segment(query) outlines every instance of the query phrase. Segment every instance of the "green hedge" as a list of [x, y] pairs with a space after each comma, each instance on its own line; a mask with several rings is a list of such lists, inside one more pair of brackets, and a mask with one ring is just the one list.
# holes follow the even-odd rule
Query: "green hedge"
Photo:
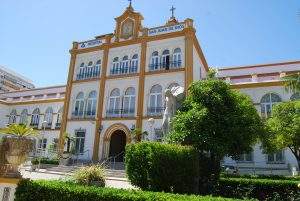
[[126, 170], [128, 178], [132, 184], [144, 190], [158, 191], [182, 193], [191, 193], [198, 192], [199, 172], [199, 161], [198, 152], [191, 148], [191, 147], [175, 145], [150, 142], [141, 142], [143, 143], [131, 144], [126, 147], [126, 153], [125, 157], [126, 161]]
[[138, 190], [125, 190], [109, 188], [103, 188], [91, 187], [76, 185], [71, 183], [67, 183], [59, 181], [36, 181], [22, 180], [18, 185], [15, 196], [15, 201], [35, 201], [39, 200], [48, 201], [68, 201], [66, 200], [75, 201], [141, 201], [233, 201], [237, 199], [232, 199], [220, 198], [208, 196], [195, 196], [172, 194], [166, 193], [150, 192], [146, 192]]
[[[51, 159], [42, 157], [40, 160], [41, 164], [46, 164], [55, 165], [59, 165], [59, 160], [57, 159]], [[35, 158], [30, 162], [34, 165], [40, 164], [39, 163], [39, 158]]]
[[234, 178], [221, 178], [218, 185], [215, 188], [214, 196], [215, 195], [226, 197], [243, 198], [247, 197], [248, 198], [253, 198], [261, 200], [300, 200], [300, 190], [298, 186], [299, 182], [290, 180], [282, 180], [260, 179]]
[[286, 180], [299, 181], [300, 183], [300, 176], [291, 176], [275, 175], [248, 175], [250, 174], [246, 175], [242, 175], [226, 174], [224, 173], [220, 175], [222, 176], [220, 177], [225, 178], [239, 178], [256, 179], [263, 179], [280, 180]]

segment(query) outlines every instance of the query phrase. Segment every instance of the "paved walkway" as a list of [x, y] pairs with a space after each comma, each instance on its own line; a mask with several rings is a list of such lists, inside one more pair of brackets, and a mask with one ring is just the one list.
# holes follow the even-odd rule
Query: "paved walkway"
[[[38, 172], [31, 172], [27, 170], [23, 169], [22, 168], [21, 172], [24, 178], [29, 178], [33, 180], [39, 180], [41, 179], [50, 180], [66, 179], [70, 176], [68, 175], [56, 174], [44, 172], [42, 172], [42, 170]], [[112, 177], [107, 177], [106, 180], [106, 186], [109, 187], [127, 189], [134, 189], [134, 187], [125, 179], [116, 178]]]

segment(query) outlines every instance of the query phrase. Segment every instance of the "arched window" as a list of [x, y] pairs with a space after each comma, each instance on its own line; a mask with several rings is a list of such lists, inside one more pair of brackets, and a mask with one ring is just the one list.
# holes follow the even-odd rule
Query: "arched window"
[[292, 101], [300, 100], [300, 93], [298, 92], [297, 92], [293, 94], [290, 98], [291, 102]]
[[45, 121], [47, 122], [45, 126], [48, 128], [51, 128], [52, 124], [53, 116], [53, 111], [52, 107], [48, 107], [45, 112], [44, 121]]
[[276, 94], [272, 93], [267, 93], [269, 94], [266, 94], [262, 97], [261, 102], [261, 114], [262, 118], [267, 118], [271, 116], [272, 108], [275, 104], [281, 102], [281, 98]]
[[16, 109], [13, 109], [10, 114], [9, 117], [9, 122], [7, 123], [11, 124], [15, 124], [16, 122], [17, 113]]
[[76, 97], [74, 110], [74, 114], [72, 114], [76, 117], [82, 117], [84, 114], [84, 93], [82, 92], [80, 92]]
[[120, 90], [117, 88], [113, 90], [112, 91], [109, 98], [109, 105], [108, 116], [114, 117], [115, 116], [119, 116], [120, 112]]
[[159, 67], [159, 56], [157, 51], [154, 51], [151, 56], [151, 63], [149, 67], [150, 69], [149, 68], [150, 72], [152, 70], [157, 70]]
[[100, 75], [101, 67], [101, 60], [98, 60], [96, 63], [96, 64], [93, 70], [93, 75], [94, 77], [98, 77]]
[[130, 73], [136, 73], [137, 72], [138, 64], [138, 55], [136, 54], [134, 54], [132, 58], [130, 67], [129, 72]]
[[135, 89], [133, 87], [129, 87], [125, 92], [125, 93], [123, 101], [123, 114], [127, 116], [132, 116], [134, 115], [135, 107]]
[[182, 61], [181, 50], [180, 48], [176, 48], [173, 53], [173, 56], [172, 67], [177, 68], [181, 67]]
[[31, 121], [30, 125], [34, 127], [38, 127], [39, 123], [40, 116], [40, 112], [39, 108], [36, 108], [32, 113], [31, 117]]
[[63, 107], [61, 107], [58, 111], [57, 116], [55, 128], [60, 128], [61, 127], [61, 123], [63, 111]]
[[159, 85], [154, 85], [151, 89], [150, 91], [149, 102], [148, 114], [151, 115], [156, 115], [161, 114], [162, 108], [162, 87]]
[[86, 74], [85, 78], [91, 78], [93, 75], [93, 63], [91, 60], [88, 64], [86, 71]]
[[162, 67], [166, 69], [167, 70], [169, 70], [170, 66], [170, 54], [169, 50], [164, 50], [162, 56]]
[[129, 69], [129, 63], [128, 56], [124, 56], [122, 60], [122, 64], [121, 71], [122, 74], [127, 74]]
[[28, 115], [28, 110], [27, 109], [23, 109], [22, 113], [21, 111], [20, 120], [20, 124], [27, 125]]
[[86, 70], [84, 65], [85, 65], [83, 61], [80, 65], [79, 72], [77, 76], [77, 80], [80, 80], [84, 78], [85, 70]]
[[97, 99], [97, 95], [96, 91], [91, 91], [88, 96], [86, 110], [86, 115], [90, 117], [94, 117], [96, 113], [96, 107]]
[[119, 59], [120, 58], [116, 57], [113, 59], [113, 65], [111, 69], [111, 73], [112, 75], [117, 74], [121, 73], [120, 72]]

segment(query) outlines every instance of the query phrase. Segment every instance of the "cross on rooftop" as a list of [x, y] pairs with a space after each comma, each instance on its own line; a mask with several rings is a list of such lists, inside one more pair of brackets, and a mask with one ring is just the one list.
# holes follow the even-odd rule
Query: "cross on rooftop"
[[132, 4], [132, 0], [128, 0], [129, 2], [129, 6], [130, 8]]
[[170, 10], [172, 14], [171, 18], [174, 18], [174, 12], [176, 9], [173, 5]]

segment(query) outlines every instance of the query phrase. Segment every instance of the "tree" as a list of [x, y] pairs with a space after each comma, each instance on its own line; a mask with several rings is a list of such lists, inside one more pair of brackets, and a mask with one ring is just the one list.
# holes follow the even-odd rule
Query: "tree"
[[300, 73], [298, 72], [299, 73], [288, 75], [283, 77], [282, 79], [285, 83], [285, 87], [287, 91], [290, 91], [295, 93], [296, 92], [300, 92]]
[[263, 132], [263, 124], [254, 106], [249, 97], [237, 91], [230, 89], [229, 85], [223, 81], [216, 79], [208, 79], [202, 81], [194, 82], [189, 88], [189, 94], [184, 103], [182, 108], [175, 116], [172, 121], [173, 130], [168, 137], [168, 142], [179, 143], [185, 145], [192, 145], [202, 154], [206, 155], [211, 164], [210, 167], [212, 171], [211, 179], [214, 180], [218, 179], [220, 171], [220, 162], [225, 155], [235, 156], [252, 150], [252, 146], [258, 141], [259, 134]]
[[268, 120], [267, 118], [266, 125], [267, 131], [264, 135], [262, 139], [262, 144], [265, 151], [269, 153], [275, 152], [283, 149], [288, 147], [297, 159], [300, 168], [300, 101], [290, 101], [288, 102], [280, 103], [273, 108], [272, 115]]

